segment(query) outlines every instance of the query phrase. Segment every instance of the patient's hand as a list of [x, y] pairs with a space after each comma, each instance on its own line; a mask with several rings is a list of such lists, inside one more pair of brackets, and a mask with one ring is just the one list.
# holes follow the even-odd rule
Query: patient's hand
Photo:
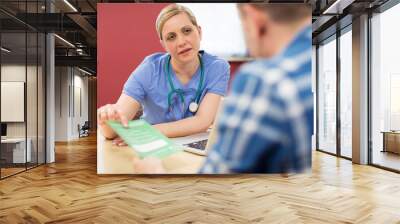
[[152, 157], [149, 157], [142, 160], [138, 158], [135, 157], [133, 160], [133, 164], [135, 173], [140, 174], [161, 174], [166, 173], [166, 172], [162, 164], [162, 162], [160, 159]]
[[124, 141], [124, 140], [119, 137], [116, 137], [116, 138], [112, 140], [112, 143], [115, 145], [123, 147], [121, 146], [127, 146], [127, 145]]

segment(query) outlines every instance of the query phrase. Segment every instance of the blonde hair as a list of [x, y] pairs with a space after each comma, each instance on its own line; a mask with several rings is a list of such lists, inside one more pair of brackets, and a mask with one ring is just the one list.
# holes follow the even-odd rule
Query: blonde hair
[[186, 13], [188, 16], [192, 24], [197, 27], [197, 21], [192, 11], [188, 8], [184, 6], [176, 4], [171, 4], [162, 9], [159, 14], [156, 21], [156, 29], [159, 36], [160, 40], [162, 40], [162, 30], [164, 25], [166, 21], [172, 17], [181, 13]]

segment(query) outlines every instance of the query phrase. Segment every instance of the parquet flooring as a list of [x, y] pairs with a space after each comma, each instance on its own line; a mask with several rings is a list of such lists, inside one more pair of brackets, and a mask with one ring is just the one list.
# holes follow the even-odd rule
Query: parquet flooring
[[25, 167], [21, 168], [12, 168], [6, 167], [8, 168], [2, 167], [4, 168], [0, 168], [2, 169], [1, 172], [2, 177], [6, 177], [11, 175], [25, 170]]
[[126, 175], [100, 176], [96, 175], [96, 140], [94, 136], [79, 141], [56, 145], [56, 163], [39, 167], [0, 181], [0, 223], [180, 223], [331, 223], [400, 223], [400, 175], [372, 167], [355, 165], [348, 161], [318, 152], [313, 153], [313, 168], [311, 173], [284, 177], [277, 175], [238, 175], [204, 176], [189, 175], [183, 176], [130, 176]]

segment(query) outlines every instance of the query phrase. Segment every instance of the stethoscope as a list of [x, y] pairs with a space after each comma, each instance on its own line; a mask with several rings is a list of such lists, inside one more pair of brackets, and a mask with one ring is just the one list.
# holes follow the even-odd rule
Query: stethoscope
[[[182, 111], [184, 111], [184, 103], [185, 105], [184, 98], [184, 91], [181, 89], [176, 89], [174, 86], [171, 78], [170, 65], [171, 56], [169, 54], [168, 57], [166, 64], [165, 62], [165, 72], [168, 78], [169, 85], [171, 89], [169, 93], [168, 94], [168, 108], [171, 108], [172, 103], [171, 100], [174, 93], [178, 95], [180, 98], [182, 102]], [[189, 105], [189, 111], [193, 113], [196, 113], [198, 109], [199, 105], [200, 97], [201, 97], [203, 81], [204, 77], [204, 71], [202, 60], [200, 56], [199, 55], [200, 67], [200, 81], [197, 88], [195, 98], [192, 99], [190, 104]]]

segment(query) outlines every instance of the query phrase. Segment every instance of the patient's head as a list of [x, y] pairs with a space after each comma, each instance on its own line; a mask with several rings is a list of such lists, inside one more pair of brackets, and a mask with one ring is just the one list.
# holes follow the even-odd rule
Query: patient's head
[[251, 55], [255, 57], [272, 57], [280, 53], [280, 52], [292, 39], [297, 32], [304, 27], [311, 24], [311, 6], [308, 4], [269, 4], [253, 3], [251, 4], [238, 4], [240, 14], [244, 31], [247, 46]]

